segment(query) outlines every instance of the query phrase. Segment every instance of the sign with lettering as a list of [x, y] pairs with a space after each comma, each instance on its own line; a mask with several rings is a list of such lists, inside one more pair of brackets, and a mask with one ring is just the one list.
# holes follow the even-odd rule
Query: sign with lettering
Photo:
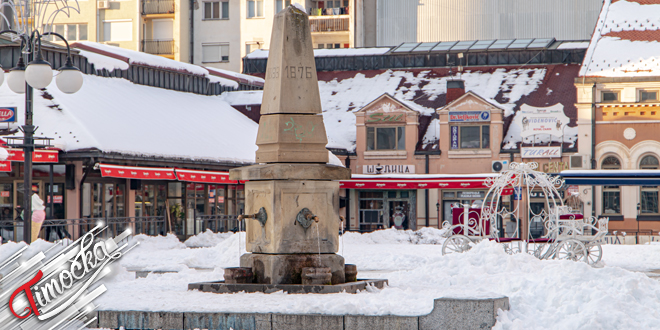
[[451, 126], [451, 149], [458, 149], [458, 126]]
[[468, 199], [477, 198], [483, 198], [485, 194], [484, 191], [462, 191], [458, 193], [458, 198], [470, 198]]
[[486, 110], [482, 111], [449, 111], [449, 117], [448, 122], [483, 122], [490, 121], [490, 110]]
[[0, 107], [0, 122], [16, 122], [16, 107]]
[[545, 146], [543, 147], [521, 147], [521, 158], [561, 158], [561, 146]]
[[379, 165], [363, 165], [363, 174], [415, 174], [415, 165], [383, 165], [377, 164]]
[[370, 123], [381, 122], [403, 122], [405, 121], [405, 117], [403, 113], [395, 114], [373, 113], [368, 116], [368, 119], [365, 121]]
[[571, 121], [564, 113], [564, 107], [560, 102], [554, 105], [549, 107], [533, 107], [526, 104], [521, 105], [519, 112], [516, 114], [515, 121], [520, 128], [522, 138], [537, 134], [548, 134], [560, 137], [563, 135], [563, 128]]
[[566, 162], [550, 162], [542, 165], [542, 171], [548, 173], [558, 173], [562, 171], [563, 170], [568, 170], [570, 165]]

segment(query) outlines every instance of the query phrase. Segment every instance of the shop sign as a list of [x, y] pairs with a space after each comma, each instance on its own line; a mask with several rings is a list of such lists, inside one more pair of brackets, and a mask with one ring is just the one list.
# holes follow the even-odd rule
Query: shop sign
[[521, 135], [523, 138], [537, 134], [549, 134], [553, 136], [563, 136], [563, 128], [571, 121], [564, 113], [562, 103], [558, 103], [549, 107], [534, 107], [524, 104], [521, 107], [515, 118], [516, 123], [521, 129]]
[[569, 164], [566, 162], [547, 162], [549, 163], [544, 163], [542, 166], [542, 171], [546, 173], [558, 173], [562, 171], [562, 170], [566, 170], [569, 169]]
[[16, 122], [16, 112], [17, 108], [15, 107], [0, 107], [0, 122], [8, 122], [6, 123], [12, 122]]
[[490, 121], [490, 110], [486, 110], [482, 111], [449, 111], [449, 117], [448, 122], [485, 122]]
[[[533, 191], [529, 193], [530, 198], [544, 198], [546, 197], [543, 191]], [[559, 196], [554, 196], [555, 198], [559, 197], [563, 198], [563, 191], [557, 191], [559, 192]]]
[[405, 118], [403, 113], [395, 114], [373, 113], [368, 116], [370, 117], [368, 118], [366, 122], [370, 123], [381, 122], [400, 122], [405, 121]]
[[[61, 195], [54, 195], [53, 198], [53, 203], [57, 204], [61, 204], [63, 201], [63, 196]], [[50, 203], [50, 196], [47, 196], [47, 203]]]
[[561, 158], [561, 146], [547, 146], [545, 147], [521, 147], [521, 158]]
[[[33, 162], [38, 163], [59, 163], [59, 152], [56, 150], [35, 150], [32, 155]], [[7, 149], [8, 155], [7, 161], [24, 162], [24, 151], [19, 149]]]
[[11, 161], [0, 161], [0, 172], [12, 172]]
[[514, 200], [522, 200], [522, 188], [520, 187], [514, 187], [513, 196], [514, 196]]
[[466, 198], [470, 199], [477, 198], [483, 198], [485, 194], [483, 191], [462, 191], [458, 193], [458, 198]]
[[567, 187], [566, 191], [571, 195], [579, 194], [579, 187], [575, 185], [571, 185]]
[[4, 191], [0, 192], [0, 197], [10, 197], [10, 192], [8, 191]]
[[451, 149], [458, 149], [458, 126], [451, 126]]
[[415, 174], [415, 165], [382, 165], [379, 164], [375, 165], [363, 165], [363, 174]]

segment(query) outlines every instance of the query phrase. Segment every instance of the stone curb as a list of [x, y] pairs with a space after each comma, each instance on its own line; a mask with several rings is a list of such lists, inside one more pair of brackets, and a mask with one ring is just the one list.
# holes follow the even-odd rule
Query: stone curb
[[434, 300], [434, 307], [430, 314], [421, 316], [401, 316], [387, 315], [381, 316], [302, 314], [252, 313], [219, 313], [173, 312], [119, 311], [99, 311], [97, 323], [91, 323], [90, 327], [117, 329], [122, 326], [127, 330], [165, 329], [250, 330], [276, 330], [283, 329], [292, 330], [315, 329], [346, 330], [350, 329], [365, 330], [387, 329], [400, 330], [435, 330], [454, 329], [458, 330], [489, 329], [495, 325], [498, 310], [509, 310], [509, 297], [477, 299], [439, 298]]

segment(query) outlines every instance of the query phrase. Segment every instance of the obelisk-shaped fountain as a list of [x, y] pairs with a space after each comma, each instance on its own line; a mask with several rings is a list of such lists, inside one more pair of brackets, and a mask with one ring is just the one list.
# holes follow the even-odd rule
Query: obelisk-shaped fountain
[[340, 220], [339, 213], [339, 180], [350, 179], [350, 169], [328, 164], [327, 138], [322, 115], [309, 21], [307, 14], [292, 5], [277, 14], [274, 19], [257, 140], [256, 161], [261, 164], [230, 170], [230, 178], [237, 180], [246, 180], [246, 247], [249, 252], [240, 258], [241, 267], [251, 268], [254, 275], [254, 283], [267, 284], [302, 284], [302, 268], [329, 268], [332, 274], [330, 284], [345, 283], [344, 258], [338, 255]]

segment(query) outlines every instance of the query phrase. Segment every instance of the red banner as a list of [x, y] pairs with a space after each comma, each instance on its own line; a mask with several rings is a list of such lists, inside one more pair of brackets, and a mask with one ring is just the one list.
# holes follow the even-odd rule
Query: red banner
[[[59, 163], [59, 150], [35, 150], [32, 155], [32, 159], [34, 163]], [[24, 162], [25, 158], [24, 155], [24, 151], [20, 149], [7, 149], [8, 155], [7, 161]]]
[[234, 184], [239, 183], [235, 180], [229, 180], [229, 173], [225, 172], [205, 171], [180, 169], [175, 169], [177, 179], [180, 181], [192, 182], [205, 183], [230, 184]]
[[449, 180], [352, 180], [340, 181], [340, 188], [353, 189], [486, 189], [490, 189], [484, 184], [483, 180], [468, 181], [462, 180], [451, 181]]
[[11, 172], [12, 170], [11, 161], [0, 161], [0, 172]]
[[154, 180], [175, 180], [176, 178], [173, 168], [153, 168], [137, 167], [113, 165], [104, 164], [100, 164], [100, 166], [102, 177], [109, 177], [133, 179]]

